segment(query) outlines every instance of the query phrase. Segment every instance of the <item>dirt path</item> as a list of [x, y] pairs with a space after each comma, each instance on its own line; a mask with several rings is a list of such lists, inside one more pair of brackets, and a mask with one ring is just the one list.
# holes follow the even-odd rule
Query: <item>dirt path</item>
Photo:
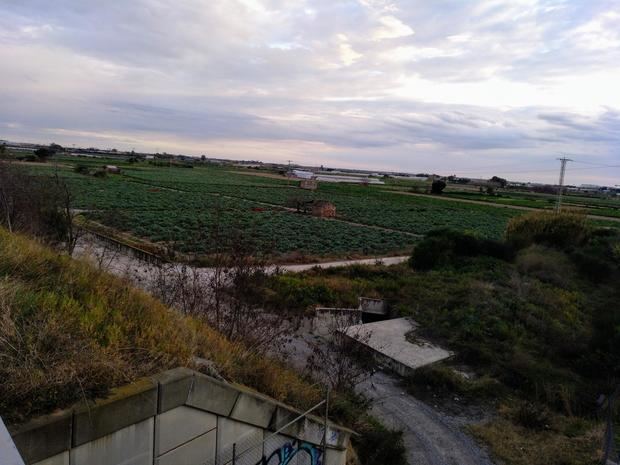
[[372, 412], [388, 427], [402, 430], [409, 465], [494, 465], [488, 455], [462, 428], [464, 424], [476, 422], [472, 419], [451, 417], [404, 392], [396, 378], [378, 371], [370, 380], [362, 383], [357, 390], [372, 401]]
[[402, 263], [406, 261], [411, 257], [408, 256], [398, 256], [394, 257], [380, 257], [367, 259], [344, 260], [319, 263], [295, 265], [286, 265], [280, 266], [280, 269], [284, 271], [295, 273], [306, 271], [315, 268], [319, 268], [323, 269], [337, 267], [357, 265], [372, 265], [376, 264], [389, 265], [393, 265]]
[[[544, 211], [543, 209], [531, 207], [501, 204], [490, 202], [475, 200], [450, 197], [440, 197], [423, 194], [408, 192], [385, 190], [383, 191], [386, 192], [417, 197], [427, 198], [432, 198], [436, 200], [450, 201], [464, 203], [480, 205], [484, 205], [492, 207], [510, 209], [525, 211]], [[620, 218], [595, 215], [587, 215], [588, 218], [599, 220], [620, 222]]]

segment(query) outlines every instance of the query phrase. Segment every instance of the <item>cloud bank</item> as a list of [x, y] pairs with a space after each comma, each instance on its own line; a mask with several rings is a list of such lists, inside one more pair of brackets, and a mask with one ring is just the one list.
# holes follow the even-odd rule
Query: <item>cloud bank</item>
[[[0, 59], [4, 65], [0, 77], [0, 138], [216, 156], [417, 172], [428, 171], [476, 176], [504, 175], [513, 178], [554, 182], [559, 154], [592, 164], [620, 166], [620, 6], [616, 0], [579, 2], [561, 0], [402, 0], [183, 0], [108, 0], [6, 0], [0, 3]], [[620, 169], [576, 164], [567, 181], [620, 184]]]

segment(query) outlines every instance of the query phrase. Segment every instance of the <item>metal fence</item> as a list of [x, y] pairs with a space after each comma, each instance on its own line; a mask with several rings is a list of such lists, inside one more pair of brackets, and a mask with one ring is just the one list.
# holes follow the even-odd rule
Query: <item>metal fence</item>
[[[238, 435], [234, 443], [217, 451], [215, 459], [203, 465], [323, 465], [326, 450], [328, 426], [327, 418], [329, 403], [329, 391], [326, 398], [305, 412], [284, 424], [276, 425], [274, 432], [254, 428], [250, 428]], [[292, 439], [282, 435], [290, 428], [302, 424], [305, 437], [321, 438], [319, 446], [297, 439]], [[326, 408], [322, 426], [314, 421], [306, 421], [307, 417], [322, 407]]]
[[604, 413], [606, 421], [606, 429], [604, 438], [603, 453], [603, 465], [613, 465], [620, 464], [620, 450], [618, 446], [617, 440], [620, 433], [618, 429], [618, 408], [617, 401], [620, 394], [620, 385], [614, 393], [601, 401], [601, 411]]

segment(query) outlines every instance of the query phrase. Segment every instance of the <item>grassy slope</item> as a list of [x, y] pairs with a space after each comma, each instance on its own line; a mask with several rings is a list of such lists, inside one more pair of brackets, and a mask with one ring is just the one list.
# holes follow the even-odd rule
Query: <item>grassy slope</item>
[[167, 368], [178, 366], [192, 366], [192, 356], [212, 359], [225, 378], [249, 385], [282, 401], [304, 407], [320, 398], [321, 393], [304, 382], [300, 377], [271, 360], [248, 353], [243, 346], [231, 344], [216, 332], [195, 320], [180, 316], [148, 295], [129, 286], [126, 282], [98, 270], [87, 264], [56, 253], [35, 242], [0, 229], [0, 398], [0, 415], [10, 423], [19, 422], [34, 415], [69, 405], [76, 400], [103, 395], [108, 389]]
[[595, 240], [570, 254], [538, 246], [522, 250], [512, 262], [484, 256], [459, 258], [455, 264], [418, 273], [405, 264], [394, 267], [353, 267], [345, 269], [313, 270], [302, 275], [275, 277], [273, 283], [273, 305], [308, 307], [315, 304], [330, 306], [354, 306], [358, 295], [381, 296], [387, 298], [396, 312], [415, 317], [427, 335], [455, 350], [458, 355], [456, 362], [466, 364], [478, 374], [478, 381], [468, 382], [450, 377], [451, 370], [433, 369], [413, 380], [413, 388], [437, 392], [444, 389], [475, 401], [485, 398], [500, 408], [496, 421], [474, 428], [475, 434], [490, 445], [496, 456], [513, 465], [595, 463], [601, 442], [602, 429], [593, 420], [598, 394], [610, 392], [619, 373], [620, 312], [616, 304], [620, 300], [619, 271], [607, 260], [620, 259], [620, 236], [609, 238], [616, 251], [611, 253]]

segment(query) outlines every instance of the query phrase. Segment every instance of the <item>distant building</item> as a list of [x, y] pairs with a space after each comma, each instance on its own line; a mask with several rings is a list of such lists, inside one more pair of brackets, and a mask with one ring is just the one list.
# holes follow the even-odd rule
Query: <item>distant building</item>
[[290, 176], [299, 178], [304, 179], [313, 179], [315, 176], [313, 172], [309, 171], [294, 169], [289, 173]]
[[317, 200], [312, 203], [311, 208], [312, 215], [315, 216], [325, 218], [332, 218], [336, 216], [336, 209], [335, 205], [330, 202], [322, 200]]
[[299, 188], [307, 190], [312, 190], [312, 191], [316, 190], [318, 186], [318, 182], [314, 179], [305, 179], [301, 180]]

